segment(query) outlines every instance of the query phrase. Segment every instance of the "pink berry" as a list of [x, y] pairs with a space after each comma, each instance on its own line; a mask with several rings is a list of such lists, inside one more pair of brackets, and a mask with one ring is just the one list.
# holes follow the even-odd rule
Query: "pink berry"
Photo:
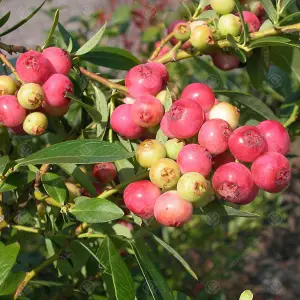
[[125, 190], [123, 196], [126, 207], [135, 214], [141, 217], [147, 219], [153, 217], [153, 212], [155, 203], [160, 196], [161, 192], [159, 188], [149, 181], [147, 180], [142, 180], [140, 181], [134, 182], [128, 185]]
[[117, 170], [113, 162], [102, 162], [94, 165], [93, 170], [93, 176], [100, 182], [106, 184], [110, 182], [116, 178], [117, 174]]
[[155, 96], [161, 90], [162, 86], [162, 79], [161, 74], [159, 70], [155, 69], [149, 64], [141, 64], [132, 68], [127, 74], [125, 78], [125, 84], [128, 89], [129, 93], [134, 97], [142, 96], [148, 94]]
[[[166, 46], [163, 46], [159, 53], [157, 57], [158, 58], [162, 57], [164, 54], [168, 53], [170, 49], [169, 47], [165, 45]], [[159, 47], [160, 43], [161, 42], [156, 42], [155, 45], [155, 49], [157, 49]]]
[[215, 66], [220, 69], [225, 71], [234, 69], [239, 67], [240, 62], [236, 54], [226, 53], [222, 51], [216, 51], [212, 56], [212, 60]]
[[[209, 119], [209, 112], [206, 112], [204, 118], [204, 122], [208, 121]], [[216, 105], [221, 102], [217, 99], [215, 99], [214, 105]]]
[[68, 105], [70, 103], [70, 99], [66, 97], [66, 93], [73, 93], [74, 89], [72, 81], [66, 76], [61, 74], [54, 74], [47, 80], [43, 86], [43, 89], [45, 93], [45, 102], [49, 105], [55, 107], [60, 107]]
[[[186, 23], [186, 21], [184, 20], [177, 20], [173, 22], [168, 28], [167, 32], [168, 34], [172, 33], [175, 28], [177, 24], [182, 23]], [[181, 49], [187, 49], [191, 47], [191, 43], [188, 41], [187, 41], [182, 45]], [[170, 40], [170, 41], [172, 45], [175, 45], [180, 41], [174, 37]]]
[[171, 107], [169, 111], [168, 118], [168, 122], [170, 130], [175, 136], [177, 138], [186, 139], [191, 137], [195, 135], [200, 129], [203, 123], [203, 112], [201, 108], [196, 101], [192, 101], [188, 99], [181, 99], [174, 102]]
[[67, 104], [67, 105], [59, 107], [55, 107], [48, 104], [44, 101], [42, 104], [41, 109], [38, 109], [40, 112], [45, 113], [50, 116], [58, 117], [61, 116], [65, 115], [68, 111], [70, 107], [70, 103]]
[[197, 102], [205, 113], [209, 111], [213, 106], [215, 102], [215, 97], [213, 92], [210, 87], [202, 83], [192, 83], [185, 87], [182, 93], [181, 98], [193, 100]]
[[136, 101], [132, 104], [131, 113], [132, 118], [135, 123], [140, 126], [146, 128], [152, 127], [160, 123], [161, 120], [164, 114], [164, 108], [160, 101], [156, 98], [154, 96], [148, 95], [143, 95], [145, 96], [140, 96], [136, 98]]
[[177, 162], [180, 168], [181, 173], [184, 174], [190, 172], [197, 172], [201, 174], [206, 177], [208, 176], [211, 170], [212, 166], [212, 161], [210, 153], [203, 147], [199, 145], [195, 144], [190, 144], [185, 146], [184, 146], [182, 150], [180, 151], [178, 155]]
[[42, 84], [47, 81], [48, 78], [55, 73], [54, 68], [49, 60], [40, 53], [32, 50], [25, 53], [21, 54], [17, 60], [16, 65], [16, 70], [21, 79], [26, 83], [33, 83]]
[[248, 11], [244, 11], [242, 12], [243, 14], [244, 21], [247, 25], [248, 23], [249, 31], [250, 32], [255, 32], [259, 30], [260, 26], [260, 22], [256, 15], [253, 13]]
[[132, 105], [128, 104], [123, 104], [119, 106], [113, 111], [110, 121], [110, 122], [112, 129], [120, 135], [126, 138], [131, 139], [136, 139], [140, 137], [143, 133], [145, 129], [141, 127], [134, 123], [131, 116], [131, 109]]
[[168, 82], [169, 78], [169, 74], [167, 69], [165, 65], [161, 63], [153, 62], [152, 61], [146, 64], [146, 65], [150, 66], [152, 69], [157, 70], [160, 74], [164, 85], [166, 85]]
[[254, 161], [251, 168], [252, 177], [255, 183], [261, 188], [271, 193], [277, 193], [281, 191], [287, 187], [291, 179], [291, 168], [289, 162], [287, 158], [281, 154], [276, 152], [267, 152]]
[[67, 51], [64, 50], [56, 47], [49, 47], [43, 51], [42, 55], [48, 59], [51, 63], [55, 69], [55, 73], [66, 75], [68, 74], [72, 66], [72, 64], [70, 56]]
[[182, 199], [179, 195], [177, 191], [168, 191], [160, 196], [157, 200], [154, 207], [154, 215], [157, 222], [165, 226], [174, 227], [178, 227], [182, 225], [188, 221], [191, 217], [193, 212], [193, 207], [191, 203]]
[[267, 151], [267, 146], [266, 142], [264, 138], [260, 133], [258, 129], [254, 126], [242, 126], [233, 131], [229, 139], [229, 148], [234, 157], [239, 160], [245, 162], [252, 162], [256, 159], [261, 155]]
[[15, 127], [21, 125], [24, 120], [26, 116], [26, 111], [19, 103], [16, 97], [11, 95], [2, 95], [4, 96], [0, 96], [0, 124], [2, 124], [7, 127]]
[[230, 202], [235, 203], [241, 205], [248, 204], [254, 200], [259, 190], [252, 179], [250, 171], [243, 165], [239, 163], [232, 162], [223, 165], [218, 168], [215, 172], [212, 178], [212, 183], [213, 187], [217, 194], [218, 194], [226, 200]]
[[160, 126], [160, 127], [162, 131], [167, 137], [171, 138], [175, 138], [174, 134], [170, 131], [170, 128], [168, 120], [168, 116], [169, 112], [166, 112], [161, 121]]
[[221, 119], [213, 119], [204, 123], [199, 132], [198, 137], [198, 141], [200, 145], [204, 147], [212, 154], [219, 154], [225, 152], [228, 148], [228, 141], [231, 134], [232, 130], [229, 124], [225, 121]]
[[23, 124], [21, 124], [15, 127], [8, 127], [8, 128], [13, 134], [23, 136], [23, 135], [27, 135], [27, 133], [25, 132], [23, 128]]
[[226, 164], [230, 162], [235, 162], [235, 158], [231, 153], [230, 151], [225, 151], [224, 153], [217, 155], [212, 159], [212, 167], [214, 171], [222, 165]]
[[[96, 192], [99, 196], [102, 192], [102, 188], [100, 184], [96, 182], [94, 182], [92, 183], [96, 190]], [[83, 187], [81, 191], [83, 195], [87, 197], [91, 197], [91, 196], [85, 188], [84, 189]]]
[[276, 121], [272, 120], [267, 120], [258, 124], [257, 127], [260, 133], [265, 139], [267, 144], [268, 152], [277, 152], [282, 154], [285, 155], [289, 152], [290, 148], [290, 140], [289, 135], [287, 131], [282, 124]]

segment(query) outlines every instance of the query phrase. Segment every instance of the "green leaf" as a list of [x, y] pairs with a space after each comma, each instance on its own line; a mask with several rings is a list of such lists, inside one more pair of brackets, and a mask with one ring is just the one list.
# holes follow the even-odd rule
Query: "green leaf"
[[291, 14], [286, 17], [280, 21], [280, 25], [283, 26], [281, 25], [286, 25], [295, 24], [300, 22], [300, 12], [296, 12], [296, 13]]
[[261, 2], [266, 11], [266, 12], [269, 17], [273, 22], [274, 23], [276, 23], [277, 15], [277, 13], [273, 5], [271, 0], [261, 0]]
[[41, 179], [44, 187], [48, 195], [59, 203], [63, 204], [67, 201], [68, 192], [63, 180], [62, 181], [61, 177], [55, 174], [51, 173], [47, 173], [43, 174]]
[[0, 27], [4, 26], [9, 19], [11, 12], [9, 12], [3, 16], [0, 20]]
[[293, 47], [300, 48], [300, 45], [293, 43], [290, 42], [292, 41], [288, 38], [284, 37], [277, 36], [279, 37], [268, 37], [262, 38], [258, 40], [254, 41], [249, 44], [249, 48], [254, 49], [254, 48], [265, 47], [284, 46], [288, 46]]
[[45, 42], [43, 47], [42, 47], [43, 49], [47, 47], [50, 44], [51, 40], [52, 37], [54, 33], [58, 23], [59, 19], [59, 9], [57, 9], [54, 16], [52, 27]]
[[253, 298], [253, 293], [249, 290], [245, 290], [240, 296], [239, 300], [252, 300]]
[[172, 96], [168, 88], [166, 88], [166, 94], [164, 104], [164, 108], [166, 112], [169, 111], [170, 107], [171, 107], [173, 102], [172, 100]]
[[0, 34], [0, 37], [6, 35], [11, 32], [19, 28], [20, 27], [32, 18], [43, 6], [46, 2], [46, 0], [43, 3], [29, 15], [24, 19], [10, 28]]
[[97, 138], [101, 139], [102, 140], [104, 136], [106, 130], [107, 124], [109, 118], [109, 114], [108, 107], [105, 95], [103, 93], [97, 86], [93, 85], [95, 96], [96, 107], [99, 113], [100, 111], [101, 115], [101, 123], [97, 124]]
[[112, 47], [102, 47], [98, 46], [88, 53], [80, 57], [83, 60], [89, 62], [98, 66], [103, 66], [109, 68], [120, 70], [128, 70], [140, 63], [138, 59], [129, 52], [123, 49]]
[[249, 94], [244, 93], [235, 91], [227, 91], [217, 90], [213, 92], [217, 93], [215, 94], [220, 94], [228, 97], [232, 100], [237, 102], [245, 106], [254, 111], [266, 119], [272, 119], [277, 120], [277, 117], [268, 106], [259, 99]]
[[93, 164], [99, 162], [112, 162], [116, 160], [125, 159], [134, 156], [134, 153], [126, 151], [119, 143], [112, 143], [91, 139], [89, 140], [76, 140], [59, 143], [43, 149], [31, 155], [24, 159], [18, 160], [18, 166], [22, 166], [30, 164], [43, 164], [47, 163], [54, 164], [64, 163], [83, 164]]
[[127, 266], [124, 262], [115, 246], [109, 238], [110, 237], [106, 237], [102, 242], [96, 254], [99, 259], [101, 264], [105, 270], [104, 272], [112, 277], [116, 300], [125, 300], [123, 299], [134, 300], [135, 298], [135, 292], [133, 280]]
[[[202, 12], [197, 19], [202, 20], [210, 19], [215, 18], [217, 17], [217, 13], [213, 10], [208, 10], [203, 12]], [[208, 0], [208, 5], [210, 4]]]
[[161, 127], [157, 132], [156, 137], [155, 139], [163, 144], [164, 144], [168, 141], [168, 137], [165, 135], [161, 129]]
[[36, 173], [30, 171], [22, 170], [23, 171], [15, 172], [13, 173], [8, 176], [5, 181], [1, 186], [0, 189], [0, 193], [16, 189], [20, 187], [22, 187], [36, 179]]
[[124, 214], [123, 210], [113, 203], [105, 199], [97, 198], [79, 197], [75, 200], [80, 202], [71, 208], [69, 212], [75, 216], [77, 220], [82, 222], [93, 223], [102, 223], [107, 222], [121, 218]]
[[20, 245], [17, 243], [11, 244], [7, 246], [0, 242], [0, 285], [4, 282], [10, 271], [14, 265], [16, 261], [20, 249]]
[[108, 25], [112, 26], [115, 25], [119, 25], [125, 23], [129, 21], [131, 16], [131, 9], [130, 5], [126, 4], [123, 5], [118, 5], [115, 10], [114, 8], [113, 14], [111, 20], [112, 20], [110, 24]]
[[58, 23], [58, 29], [62, 37], [65, 44], [66, 48], [68, 48], [68, 52], [72, 53], [72, 50], [76, 51], [77, 50], [81, 47], [80, 46], [77, 41], [73, 37], [64, 27], [61, 23]]
[[181, 292], [175, 291], [173, 291], [173, 299], [176, 300], [191, 300], [191, 298], [190, 297], [186, 295]]
[[125, 160], [121, 160], [115, 161], [115, 165], [117, 169], [118, 173], [118, 178], [120, 182], [127, 181], [135, 175], [135, 172], [133, 164], [128, 160], [124, 159]]
[[79, 56], [83, 55], [89, 52], [95, 48], [100, 41], [105, 31], [106, 27], [106, 22], [99, 31], [88, 41], [78, 50], [77, 50], [75, 54]]
[[[0, 296], [8, 295], [12, 295], [16, 290], [20, 283], [21, 283], [25, 276], [25, 273], [9, 273], [5, 280], [0, 286]], [[4, 296], [3, 299], [5, 299]]]
[[3, 156], [1, 157], [0, 158], [0, 175], [1, 175], [5, 172], [7, 164], [9, 163], [9, 157], [7, 156]]
[[158, 237], [156, 235], [152, 234], [152, 237], [160, 244], [171, 254], [177, 259], [188, 272], [194, 279], [198, 280], [198, 278], [194, 271], [192, 269], [189, 265], [179, 253], [169, 245], [162, 240]]
[[241, 49], [240, 48], [236, 48], [234, 49], [237, 56], [240, 62], [245, 63], [246, 63], [247, 59], [246, 53]]
[[[289, 7], [288, 6], [294, 3], [294, 0], [283, 0], [282, 2], [278, 2], [277, 6], [278, 5], [280, 5], [280, 13], [281, 15], [284, 11], [285, 10]], [[280, 3], [282, 4], [279, 4]]]
[[234, 0], [235, 2], [236, 7], [242, 24], [242, 31], [240, 37], [240, 43], [246, 43], [248, 40], [249, 32], [248, 27], [245, 23], [242, 11], [242, 8], [240, 3], [239, 0]]

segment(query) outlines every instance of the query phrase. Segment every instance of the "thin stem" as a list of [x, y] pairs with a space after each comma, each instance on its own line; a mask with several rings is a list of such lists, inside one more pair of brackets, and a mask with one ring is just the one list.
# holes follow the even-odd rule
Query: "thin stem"
[[4, 54], [0, 52], [0, 58], [5, 65], [9, 68], [17, 80], [23, 84], [24, 84], [24, 82], [18, 75], [13, 65], [9, 62]]
[[17, 53], [23, 53], [28, 51], [28, 49], [27, 48], [23, 46], [13, 45], [8, 45], [4, 43], [0, 42], [0, 49], [2, 49], [10, 54]]
[[58, 208], [62, 208], [63, 206], [63, 205], [59, 203], [54, 199], [45, 195], [39, 191], [37, 190], [34, 191], [34, 196], [36, 200], [46, 202], [48, 205], [53, 206]]
[[106, 238], [106, 235], [104, 234], [97, 234], [87, 233], [83, 233], [85, 234], [81, 234], [76, 237], [80, 239], [83, 238]]
[[40, 169], [36, 176], [34, 187], [36, 190], [40, 184], [42, 175], [46, 173], [50, 167], [50, 164], [43, 164]]
[[[113, 130], [111, 126], [110, 126], [108, 134], [108, 140], [111, 144], [113, 141]], [[114, 109], [115, 111], [115, 105], [113, 97], [110, 102], [110, 117], [112, 116]]]
[[159, 54], [159, 53], [165, 45], [166, 44], [174, 37], [174, 32], [172, 32], [165, 37], [165, 38], [160, 41], [159, 46], [158, 46], [150, 57], [149, 59], [150, 61], [156, 59]]
[[284, 127], [288, 127], [289, 126], [297, 120], [299, 111], [299, 105], [296, 104], [291, 115], [290, 116], [288, 120], [284, 123]]

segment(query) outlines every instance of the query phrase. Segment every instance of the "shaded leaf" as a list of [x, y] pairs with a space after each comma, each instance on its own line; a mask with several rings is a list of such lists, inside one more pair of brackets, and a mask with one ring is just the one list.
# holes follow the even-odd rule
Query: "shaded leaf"
[[64, 204], [67, 199], [68, 192], [64, 182], [61, 177], [55, 174], [47, 172], [48, 173], [43, 174], [41, 178], [44, 187], [48, 195], [59, 203]]
[[274, 23], [276, 22], [277, 14], [276, 10], [275, 9], [271, 0], [261, 0], [261, 2], [266, 11], [266, 12], [269, 17], [273, 22]]
[[8, 176], [3, 184], [0, 188], [0, 193], [16, 189], [20, 187], [22, 187], [36, 179], [36, 173], [30, 171], [22, 170], [23, 171], [15, 172], [13, 173]]
[[242, 11], [242, 8], [240, 3], [239, 0], [234, 0], [235, 2], [236, 7], [242, 24], [242, 31], [240, 37], [240, 43], [246, 43], [248, 40], [249, 32], [248, 27], [245, 23]]
[[93, 85], [93, 86], [95, 93], [95, 97], [96, 107], [98, 111], [101, 115], [101, 123], [97, 124], [97, 137], [101, 139], [102, 140], [104, 136], [106, 130], [107, 124], [109, 118], [109, 114], [108, 107], [105, 95], [103, 93], [97, 86]]
[[75, 51], [79, 49], [80, 47], [80, 46], [76, 40], [65, 28], [61, 23], [58, 23], [58, 29], [62, 37], [66, 47], [70, 53], [74, 50]]
[[286, 17], [280, 21], [280, 25], [286, 25], [295, 24], [300, 22], [300, 12], [296, 12], [296, 13], [291, 14]]
[[1, 157], [0, 158], [0, 175], [1, 175], [5, 172], [7, 164], [9, 163], [9, 157], [7, 156], [3, 156]]
[[293, 43], [290, 42], [292, 41], [288, 38], [284, 37], [279, 37], [268, 37], [262, 38], [258, 40], [254, 41], [249, 44], [249, 48], [254, 49], [254, 48], [272, 46], [270, 47], [279, 46], [288, 46], [293, 47], [300, 48], [300, 45]]
[[118, 178], [120, 182], [127, 181], [135, 175], [135, 172], [133, 164], [128, 160], [124, 159], [125, 160], [121, 160], [115, 161], [115, 165], [117, 169], [118, 173]]
[[3, 16], [0, 20], [0, 27], [4, 26], [9, 19], [11, 12], [9, 12]]
[[5, 280], [0, 286], [0, 296], [8, 295], [12, 295], [16, 290], [19, 285], [24, 278], [25, 277], [25, 273], [9, 273]]
[[51, 40], [57, 26], [59, 19], [59, 9], [57, 9], [55, 13], [52, 26], [47, 38], [45, 42], [43, 47], [42, 47], [43, 49], [47, 47], [51, 42]]

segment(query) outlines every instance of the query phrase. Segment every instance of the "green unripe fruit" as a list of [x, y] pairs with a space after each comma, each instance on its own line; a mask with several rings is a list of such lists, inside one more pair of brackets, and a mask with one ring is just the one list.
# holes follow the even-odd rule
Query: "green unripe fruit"
[[185, 146], [185, 142], [181, 140], [174, 138], [169, 140], [165, 143], [165, 147], [167, 152], [167, 157], [173, 159], [173, 160], [177, 160], [178, 155], [181, 149]]
[[191, 29], [189, 25], [185, 23], [180, 23], [176, 25], [173, 32], [174, 33], [174, 37], [180, 41], [185, 41], [189, 39], [191, 34]]
[[237, 36], [240, 34], [241, 30], [241, 25], [240, 18], [232, 14], [228, 14], [220, 17], [218, 25], [218, 29], [221, 35], [225, 35], [230, 34], [233, 36]]
[[211, 28], [205, 25], [199, 25], [201, 26], [197, 26], [191, 31], [190, 41], [192, 45], [195, 49], [199, 50], [202, 52], [204, 52], [210, 49], [215, 43], [214, 39], [213, 38], [213, 34]]
[[44, 92], [41, 86], [37, 84], [33, 83], [29, 83], [23, 85], [18, 92], [17, 97], [20, 104], [22, 106], [26, 109], [31, 110], [33, 110], [41, 106], [45, 96], [44, 97]]
[[136, 151], [136, 157], [137, 161], [141, 166], [145, 168], [149, 168], [156, 162], [161, 159], [166, 157], [166, 149], [163, 144], [162, 144], [158, 141], [153, 139], [149, 139], [144, 141], [138, 146], [138, 147]]
[[157, 186], [161, 188], [166, 190], [176, 186], [177, 183], [180, 177], [180, 171], [179, 167], [177, 163], [171, 159], [165, 158], [163, 158], [154, 163], [151, 168], [149, 174], [151, 182]]
[[24, 131], [30, 135], [36, 135], [34, 136], [41, 135], [46, 131], [48, 124], [48, 120], [46, 116], [42, 113], [38, 112], [32, 112], [34, 113], [30, 113], [25, 119], [23, 123], [23, 127]]
[[235, 4], [234, 0], [211, 0], [211, 2], [210, 4], [213, 10], [218, 14], [223, 15], [231, 13], [234, 9], [235, 8]]
[[204, 176], [199, 173], [195, 172], [191, 172], [184, 174], [179, 180], [177, 184], [177, 190], [181, 198], [185, 200], [191, 202], [193, 202], [200, 201], [202, 206], [202, 200], [204, 205], [207, 204], [207, 200], [211, 192], [211, 188], [210, 183], [206, 180]]
[[156, 97], [162, 104], [163, 105], [165, 104], [167, 92], [166, 90], [163, 90], [159, 92], [156, 96]]
[[0, 76], [0, 96], [5, 95], [14, 95], [17, 89], [17, 86], [14, 80], [8, 76], [4, 75], [2, 76]]

